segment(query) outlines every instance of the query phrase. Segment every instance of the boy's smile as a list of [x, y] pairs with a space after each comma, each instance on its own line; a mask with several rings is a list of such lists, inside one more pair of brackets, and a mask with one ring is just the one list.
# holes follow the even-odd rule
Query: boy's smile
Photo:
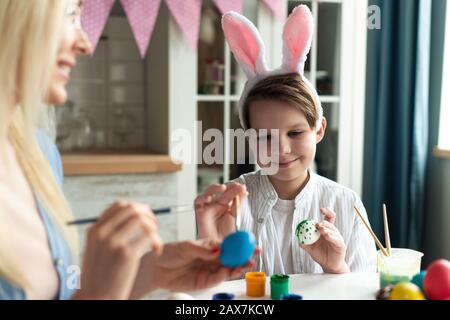
[[278, 163], [275, 164], [278, 164], [279, 168], [287, 168], [291, 166], [295, 165], [295, 163], [301, 158], [299, 157], [291, 160], [287, 159], [280, 159]]

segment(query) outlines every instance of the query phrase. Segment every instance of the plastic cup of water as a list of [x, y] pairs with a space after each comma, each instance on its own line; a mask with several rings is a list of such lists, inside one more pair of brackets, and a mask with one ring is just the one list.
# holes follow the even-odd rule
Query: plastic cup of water
[[409, 282], [415, 274], [419, 273], [421, 269], [421, 261], [423, 253], [415, 250], [403, 248], [391, 248], [391, 256], [386, 256], [379, 250], [377, 254], [377, 268], [380, 275], [380, 288], [384, 288], [386, 286], [391, 284], [394, 285], [401, 282]]

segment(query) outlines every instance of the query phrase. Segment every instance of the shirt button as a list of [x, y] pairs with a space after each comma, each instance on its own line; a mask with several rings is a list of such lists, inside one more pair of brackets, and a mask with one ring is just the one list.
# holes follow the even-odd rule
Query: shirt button
[[57, 265], [61, 266], [64, 265], [64, 260], [62, 258], [58, 258], [60, 259], [57, 259]]
[[264, 222], [264, 219], [263, 218], [259, 218], [257, 221], [259, 222], [257, 223], [261, 223], [260, 224]]

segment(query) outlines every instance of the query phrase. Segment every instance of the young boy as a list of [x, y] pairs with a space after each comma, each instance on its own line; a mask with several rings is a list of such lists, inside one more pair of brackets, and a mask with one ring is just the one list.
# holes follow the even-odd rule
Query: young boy
[[[314, 173], [309, 169], [314, 159], [317, 145], [324, 137], [326, 126], [317, 92], [303, 75], [304, 64], [311, 45], [312, 31], [312, 17], [308, 7], [301, 5], [295, 9], [286, 22], [283, 34], [284, 45], [282, 68], [270, 71], [266, 68], [264, 60], [264, 47], [256, 29], [250, 21], [235, 12], [224, 14], [223, 21], [225, 36], [236, 58], [249, 79], [239, 102], [241, 123], [244, 129], [254, 129], [258, 134], [258, 147], [271, 145], [273, 139], [277, 139], [278, 149], [270, 164], [278, 167], [277, 174], [265, 175], [261, 170], [244, 175], [227, 185], [212, 185], [204, 193], [195, 200], [199, 237], [213, 237], [221, 239], [238, 228], [253, 232], [262, 249], [258, 269], [270, 274], [320, 273], [343, 273], [351, 271], [376, 271], [376, 250], [374, 242], [353, 209], [354, 205], [367, 217], [363, 204], [354, 191]], [[295, 233], [296, 225], [305, 219], [320, 221], [316, 226], [322, 236], [313, 245], [298, 245]], [[240, 216], [231, 210], [231, 203], [236, 195], [246, 198]], [[279, 130], [276, 137], [270, 134], [272, 129]], [[258, 159], [259, 166], [264, 167]]]

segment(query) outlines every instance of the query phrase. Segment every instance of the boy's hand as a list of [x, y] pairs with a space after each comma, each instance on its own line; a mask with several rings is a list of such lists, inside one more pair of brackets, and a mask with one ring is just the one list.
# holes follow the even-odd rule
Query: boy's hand
[[195, 199], [195, 211], [198, 228], [199, 238], [205, 238], [214, 239], [221, 242], [225, 237], [236, 230], [236, 216], [235, 207], [233, 204], [234, 199], [239, 196], [242, 204], [243, 197], [247, 196], [247, 191], [245, 185], [234, 183], [230, 183], [226, 185], [221, 185], [215, 184], [208, 187], [206, 191]]
[[301, 245], [299, 246], [309, 253], [313, 260], [320, 264], [325, 273], [345, 273], [350, 271], [345, 261], [346, 247], [344, 240], [338, 229], [334, 226], [336, 214], [333, 210], [325, 208], [321, 208], [321, 213], [324, 214], [324, 221], [316, 224], [316, 226], [321, 235], [320, 239], [312, 245]]

